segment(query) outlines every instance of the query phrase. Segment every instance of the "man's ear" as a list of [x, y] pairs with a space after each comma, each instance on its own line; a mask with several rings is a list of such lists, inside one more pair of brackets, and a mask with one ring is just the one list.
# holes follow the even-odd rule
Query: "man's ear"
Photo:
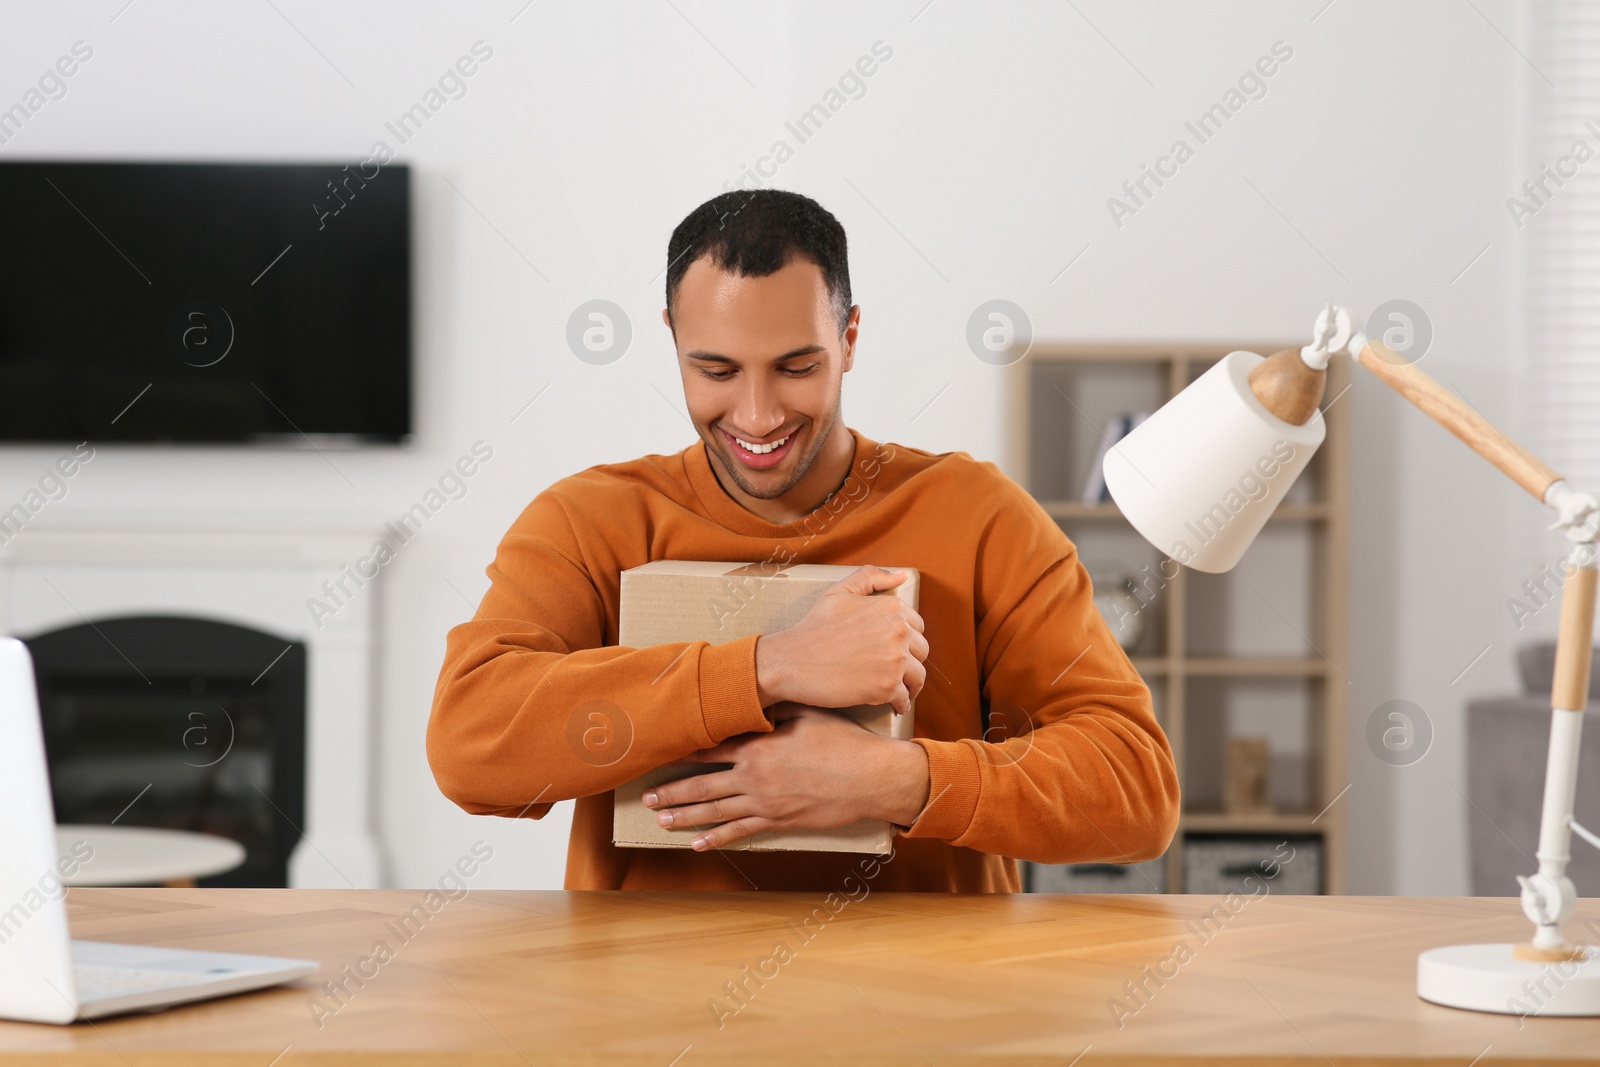
[[847, 372], [852, 368], [854, 351], [859, 331], [860, 317], [860, 305], [855, 305], [850, 309], [845, 329], [842, 334], [843, 344], [843, 350], [842, 373]]
[[672, 326], [669, 309], [663, 308], [661, 315], [663, 323], [671, 329]]

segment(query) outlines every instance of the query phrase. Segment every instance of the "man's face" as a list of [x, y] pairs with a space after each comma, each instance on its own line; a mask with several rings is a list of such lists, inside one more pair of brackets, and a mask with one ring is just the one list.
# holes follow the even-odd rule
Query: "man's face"
[[[839, 421], [842, 375], [851, 368], [860, 310], [853, 307], [842, 336], [821, 269], [811, 260], [795, 255], [783, 268], [763, 278], [727, 274], [705, 256], [689, 265], [676, 292], [671, 318], [664, 309], [663, 320], [673, 328], [689, 414], [709, 452], [736, 486], [751, 497], [775, 500], [794, 488], [811, 468]], [[764, 446], [780, 441], [782, 445], [762, 455], [751, 451], [744, 444]]]

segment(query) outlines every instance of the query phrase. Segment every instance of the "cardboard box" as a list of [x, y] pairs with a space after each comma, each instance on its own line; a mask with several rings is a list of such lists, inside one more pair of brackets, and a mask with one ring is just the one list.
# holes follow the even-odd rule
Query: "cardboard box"
[[[717, 644], [788, 628], [801, 620], [817, 598], [830, 585], [858, 569], [854, 566], [801, 564], [656, 561], [621, 573], [619, 644], [635, 648], [698, 640]], [[623, 847], [688, 848], [696, 833], [706, 828], [671, 829], [658, 826], [657, 812], [644, 806], [642, 796], [649, 787], [700, 773], [727, 768], [728, 764], [674, 763], [655, 770], [615, 789], [613, 843]], [[729, 846], [730, 850], [856, 852], [883, 855], [893, 852], [891, 824], [881, 820], [864, 820], [833, 830], [766, 831]], [[889, 704], [833, 709], [880, 735], [906, 740], [912, 737], [913, 713], [895, 715]], [[898, 597], [916, 609], [920, 574], [911, 569], [908, 579], [895, 588], [874, 595]]]

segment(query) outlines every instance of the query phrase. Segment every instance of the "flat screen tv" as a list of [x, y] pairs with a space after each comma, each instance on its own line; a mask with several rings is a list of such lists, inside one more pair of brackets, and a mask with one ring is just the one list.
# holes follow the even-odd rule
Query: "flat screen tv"
[[295, 447], [406, 443], [412, 431], [409, 173], [405, 165], [113, 163], [0, 161], [0, 203], [6, 207], [0, 265], [0, 443], [156, 443], [263, 444]]

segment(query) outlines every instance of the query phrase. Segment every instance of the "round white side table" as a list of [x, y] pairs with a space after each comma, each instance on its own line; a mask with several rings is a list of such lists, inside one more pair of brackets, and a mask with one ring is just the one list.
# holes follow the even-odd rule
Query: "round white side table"
[[93, 854], [72, 875], [61, 880], [70, 887], [105, 886], [162, 885], [173, 887], [193, 886], [195, 880], [232, 870], [244, 862], [246, 851], [237, 841], [214, 835], [164, 829], [107, 825], [66, 824], [55, 827], [58, 857], [80, 856], [86, 844]]

